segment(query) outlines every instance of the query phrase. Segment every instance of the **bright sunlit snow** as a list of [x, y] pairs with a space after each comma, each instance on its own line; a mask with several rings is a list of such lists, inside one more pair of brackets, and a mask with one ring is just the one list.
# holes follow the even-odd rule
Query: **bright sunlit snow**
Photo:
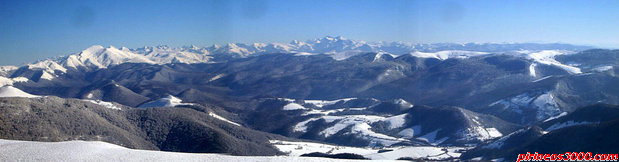
[[84, 100], [95, 104], [97, 104], [103, 106], [110, 109], [118, 110], [122, 110], [122, 109], [116, 106], [112, 103], [111, 102], [107, 102], [99, 100]]
[[357, 98], [346, 98], [342, 99], [328, 101], [326, 100], [306, 100], [303, 102], [315, 105], [317, 107], [322, 108], [323, 106], [332, 105], [336, 103], [341, 101], [346, 102]]
[[306, 109], [306, 108], [299, 104], [295, 103], [290, 103], [286, 105], [283, 108], [283, 110], [299, 110]]
[[554, 124], [546, 129], [545, 131], [549, 132], [555, 130], [568, 127], [580, 125], [591, 124], [596, 124], [600, 122], [580, 121], [582, 122], [568, 121], [566, 122], [558, 123]]
[[351, 161], [349, 160], [344, 160], [310, 157], [282, 156], [236, 156], [208, 153], [186, 153], [159, 151], [141, 150], [131, 149], [109, 143], [96, 141], [77, 141], [55, 142], [36, 142], [26, 141], [6, 140], [0, 139], [0, 161], [93, 161], [147, 161], [151, 162], [158, 161], [164, 162], [173, 161], [184, 161], [193, 162], [214, 161], [237, 162], [253, 162], [276, 161], [321, 161], [325, 162], [336, 161]]
[[145, 103], [137, 107], [140, 108], [145, 108], [164, 107], [172, 107], [186, 105], [193, 105], [190, 103], [182, 103], [182, 100], [174, 96], [170, 95], [167, 96], [160, 99]]
[[364, 156], [373, 160], [395, 160], [402, 157], [421, 158], [426, 158], [436, 160], [446, 160], [452, 158], [456, 158], [460, 156], [459, 151], [467, 148], [459, 147], [445, 147], [423, 146], [402, 146], [381, 148], [384, 150], [394, 150], [392, 151], [377, 153], [381, 149], [340, 146], [326, 144], [307, 142], [295, 142], [276, 140], [271, 140], [270, 142], [281, 151], [286, 153], [290, 156], [298, 156], [309, 153], [317, 152], [333, 154], [344, 153], [352, 153]]
[[425, 58], [433, 58], [441, 60], [445, 60], [451, 58], [460, 58], [460, 59], [472, 57], [485, 55], [490, 54], [485, 52], [465, 51], [452, 50], [448, 50], [446, 51], [442, 51], [431, 53], [422, 52], [416, 51], [409, 54], [416, 57]]
[[240, 124], [233, 122], [227, 119], [216, 114], [212, 112], [209, 112], [209, 115], [213, 117], [226, 122], [237, 126], [241, 126]]
[[0, 87], [0, 97], [20, 97], [33, 98], [38, 97], [40, 96], [33, 95], [25, 92], [19, 89], [12, 86], [3, 86], [5, 87]]

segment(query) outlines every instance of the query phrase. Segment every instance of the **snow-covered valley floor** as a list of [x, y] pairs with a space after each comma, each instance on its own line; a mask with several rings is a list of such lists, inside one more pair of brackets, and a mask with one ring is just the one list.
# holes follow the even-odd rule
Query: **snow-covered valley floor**
[[215, 162], [220, 161], [230, 162], [273, 161], [318, 161], [322, 162], [337, 161], [352, 161], [350, 160], [344, 160], [323, 158], [307, 157], [283, 156], [234, 156], [218, 154], [192, 153], [186, 153], [155, 151], [130, 149], [109, 143], [96, 141], [77, 141], [55, 142], [40, 142], [26, 141], [8, 140], [0, 139], [0, 161], [95, 161], [147, 161], [151, 162], [156, 161], [211, 161]]
[[[352, 153], [360, 155], [373, 160], [396, 160], [400, 158], [407, 157], [417, 159], [444, 160], [448, 160], [454, 158], [459, 158], [460, 154], [460, 151], [467, 149], [463, 147], [447, 147], [425, 146], [404, 146], [388, 147], [380, 149], [352, 147], [331, 145], [318, 143], [306, 142], [295, 142], [272, 140], [271, 142], [281, 151], [287, 153], [291, 156], [300, 156], [300, 155], [314, 152], [318, 152], [331, 154], [348, 153]], [[379, 154], [379, 150], [385, 150], [381, 152]]]

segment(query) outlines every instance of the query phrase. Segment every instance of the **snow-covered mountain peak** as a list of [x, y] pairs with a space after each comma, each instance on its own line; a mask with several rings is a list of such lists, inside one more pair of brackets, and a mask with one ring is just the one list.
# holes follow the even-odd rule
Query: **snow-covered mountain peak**
[[413, 107], [413, 104], [410, 103], [405, 100], [400, 98], [401, 99], [398, 99], [394, 100], [394, 103], [399, 105], [403, 107]]
[[82, 53], [96, 53], [105, 49], [106, 48], [100, 45], [94, 45], [90, 47], [89, 47], [81, 52]]
[[154, 64], [154, 62], [142, 55], [136, 54], [131, 51], [121, 50], [113, 46], [106, 48], [99, 45], [95, 45], [77, 54], [72, 55], [68, 56], [65, 60], [61, 60], [63, 66], [73, 68], [83, 67], [92, 68], [105, 68], [111, 65], [115, 65], [128, 62], [147, 63]]
[[334, 41], [334, 42], [342, 40], [349, 40], [341, 36], [326, 36], [326, 37], [319, 39], [322, 41]]

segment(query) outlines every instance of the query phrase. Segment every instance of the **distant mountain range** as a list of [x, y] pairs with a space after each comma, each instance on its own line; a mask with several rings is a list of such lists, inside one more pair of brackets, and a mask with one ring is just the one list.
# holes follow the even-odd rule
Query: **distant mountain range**
[[[177, 48], [171, 48], [167, 46], [146, 47], [131, 49], [125, 47], [117, 48], [112, 46], [106, 47], [95, 45], [77, 53], [66, 56], [42, 60], [24, 66], [29, 69], [37, 69], [44, 70], [39, 79], [51, 79], [68, 70], [92, 70], [125, 63], [167, 64], [172, 63], [199, 63], [220, 62], [235, 58], [243, 58], [262, 54], [279, 53], [293, 53], [299, 55], [326, 54], [337, 60], [341, 60], [361, 53], [370, 52], [384, 53], [394, 55], [412, 54], [422, 57], [434, 57], [443, 59], [474, 54], [481, 54], [485, 52], [497, 52], [502, 53], [506, 52], [527, 51], [554, 50], [577, 51], [592, 48], [588, 46], [580, 46], [556, 43], [552, 44], [520, 43], [468, 43], [464, 44], [452, 43], [417, 44], [402, 42], [369, 42], [352, 40], [341, 37], [332, 37], [328, 36], [323, 38], [305, 41], [292, 41], [286, 44], [282, 43], [230, 43], [222, 46], [216, 45], [205, 47], [188, 46]], [[16, 67], [7, 66], [0, 68], [0, 75], [6, 76], [7, 71], [15, 70]], [[476, 51], [476, 53], [470, 53], [465, 51]]]

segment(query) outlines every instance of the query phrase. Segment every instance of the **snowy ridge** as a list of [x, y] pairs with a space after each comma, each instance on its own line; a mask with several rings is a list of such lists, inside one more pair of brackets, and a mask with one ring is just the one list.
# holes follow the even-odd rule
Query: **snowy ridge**
[[39, 96], [30, 94], [23, 91], [19, 89], [12, 86], [2, 86], [4, 87], [0, 87], [0, 97], [19, 97], [32, 98], [41, 97]]
[[216, 114], [212, 112], [209, 112], [209, 116], [211, 116], [215, 118], [226, 122], [237, 126], [241, 126], [240, 124], [233, 122], [227, 119]]

